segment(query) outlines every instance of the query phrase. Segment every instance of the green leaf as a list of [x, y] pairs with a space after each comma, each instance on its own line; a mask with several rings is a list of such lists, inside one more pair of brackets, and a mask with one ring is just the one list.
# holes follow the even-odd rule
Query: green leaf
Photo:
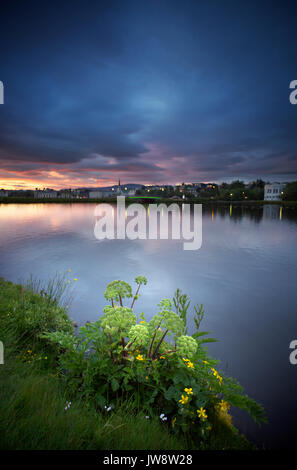
[[116, 391], [119, 389], [119, 384], [118, 380], [117, 380], [114, 378], [112, 378], [111, 383], [112, 390], [115, 392]]

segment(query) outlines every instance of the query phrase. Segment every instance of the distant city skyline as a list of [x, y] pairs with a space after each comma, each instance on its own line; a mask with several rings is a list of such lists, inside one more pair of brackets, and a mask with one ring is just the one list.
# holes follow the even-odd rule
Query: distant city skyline
[[1, 52], [0, 80], [5, 88], [5, 101], [0, 107], [0, 188], [13, 189], [101, 187], [115, 185], [119, 178], [125, 183], [172, 184], [183, 181], [220, 183], [240, 179], [246, 182], [260, 178], [266, 181], [297, 181], [297, 106], [290, 103], [290, 83], [296, 79], [296, 3], [290, 1], [286, 7], [276, 2], [238, 2], [214, 0], [210, 2], [166, 0], [146, 2], [139, 0], [111, 0], [83, 2], [38, 2], [29, 0], [25, 2], [7, 2], [1, 6], [0, 28]]

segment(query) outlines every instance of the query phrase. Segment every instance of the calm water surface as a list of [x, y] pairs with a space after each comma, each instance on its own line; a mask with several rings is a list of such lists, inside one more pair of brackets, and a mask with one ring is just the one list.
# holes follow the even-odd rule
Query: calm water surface
[[[115, 279], [122, 279], [132, 283], [136, 275], [143, 274], [149, 279], [136, 306], [136, 313], [144, 311], [148, 319], [157, 311], [156, 307], [161, 298], [172, 297], [177, 287], [188, 294], [194, 304], [203, 302], [206, 314], [201, 330], [209, 330], [220, 341], [209, 346], [210, 353], [221, 361], [221, 369], [238, 379], [249, 395], [263, 404], [268, 414], [269, 424], [258, 428], [246, 414], [234, 411], [234, 421], [247, 436], [261, 447], [294, 447], [297, 436], [297, 367], [289, 363], [289, 343], [297, 337], [297, 209], [272, 206], [245, 208], [233, 206], [203, 208], [203, 240], [201, 250], [184, 252], [181, 241], [165, 240], [97, 240], [94, 236], [94, 204], [1, 204], [0, 209], [0, 276], [12, 281], [23, 281], [31, 275], [45, 280], [54, 276], [56, 272], [66, 272], [71, 267], [69, 278], [75, 285], [75, 299], [70, 309], [70, 316], [79, 323], [96, 320], [101, 314], [105, 304], [103, 294], [107, 283]], [[191, 317], [188, 322], [193, 326]]]

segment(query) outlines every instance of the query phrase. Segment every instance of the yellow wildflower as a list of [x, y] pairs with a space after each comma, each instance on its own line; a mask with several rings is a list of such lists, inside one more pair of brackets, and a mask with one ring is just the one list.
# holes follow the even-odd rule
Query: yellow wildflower
[[143, 355], [139, 354], [136, 356], [136, 359], [140, 361], [144, 361]]
[[223, 379], [214, 368], [211, 368], [212, 371], [214, 376], [219, 380], [221, 386], [221, 384]]
[[145, 322], [146, 321], [142, 320], [141, 319], [140, 324], [144, 324]]
[[220, 410], [220, 411], [227, 412], [230, 408], [230, 407], [229, 403], [223, 400], [222, 399], [218, 405]]
[[194, 364], [190, 361], [188, 361], [187, 366], [189, 368], [194, 368]]
[[161, 355], [160, 358], [161, 359], [165, 359], [165, 356]]
[[77, 281], [79, 279], [75, 278], [74, 277], [74, 281]]
[[205, 421], [207, 418], [206, 410], [202, 407], [198, 410], [197, 411], [198, 417], [203, 421]]
[[185, 388], [184, 391], [189, 395], [193, 395], [193, 393], [192, 388]]
[[188, 396], [184, 395], [182, 395], [180, 400], [179, 401], [180, 403], [185, 404], [188, 402], [189, 398]]

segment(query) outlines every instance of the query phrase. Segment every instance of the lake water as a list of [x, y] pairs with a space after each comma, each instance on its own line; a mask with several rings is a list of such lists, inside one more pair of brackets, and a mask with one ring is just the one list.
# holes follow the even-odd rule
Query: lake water
[[[295, 447], [297, 435], [297, 367], [289, 363], [289, 343], [297, 337], [297, 209], [274, 206], [254, 207], [226, 206], [203, 207], [203, 245], [198, 251], [184, 251], [181, 240], [97, 240], [94, 235], [94, 204], [76, 204], [0, 204], [0, 276], [12, 281], [24, 281], [30, 274], [45, 281], [59, 272], [68, 272], [68, 278], [75, 287], [74, 300], [70, 308], [70, 316], [79, 323], [96, 320], [101, 314], [105, 303], [103, 295], [106, 285], [115, 278], [131, 282], [138, 275], [145, 275], [149, 281], [135, 307], [136, 314], [144, 311], [148, 320], [157, 310], [157, 305], [161, 298], [172, 297], [177, 287], [190, 296], [192, 304], [203, 303], [206, 314], [200, 329], [209, 331], [220, 341], [209, 345], [210, 354], [221, 361], [221, 369], [239, 380], [249, 395], [264, 404], [270, 423], [259, 428], [245, 413], [234, 411], [234, 422], [257, 446], [280, 448]], [[189, 317], [190, 328], [194, 325]]]

